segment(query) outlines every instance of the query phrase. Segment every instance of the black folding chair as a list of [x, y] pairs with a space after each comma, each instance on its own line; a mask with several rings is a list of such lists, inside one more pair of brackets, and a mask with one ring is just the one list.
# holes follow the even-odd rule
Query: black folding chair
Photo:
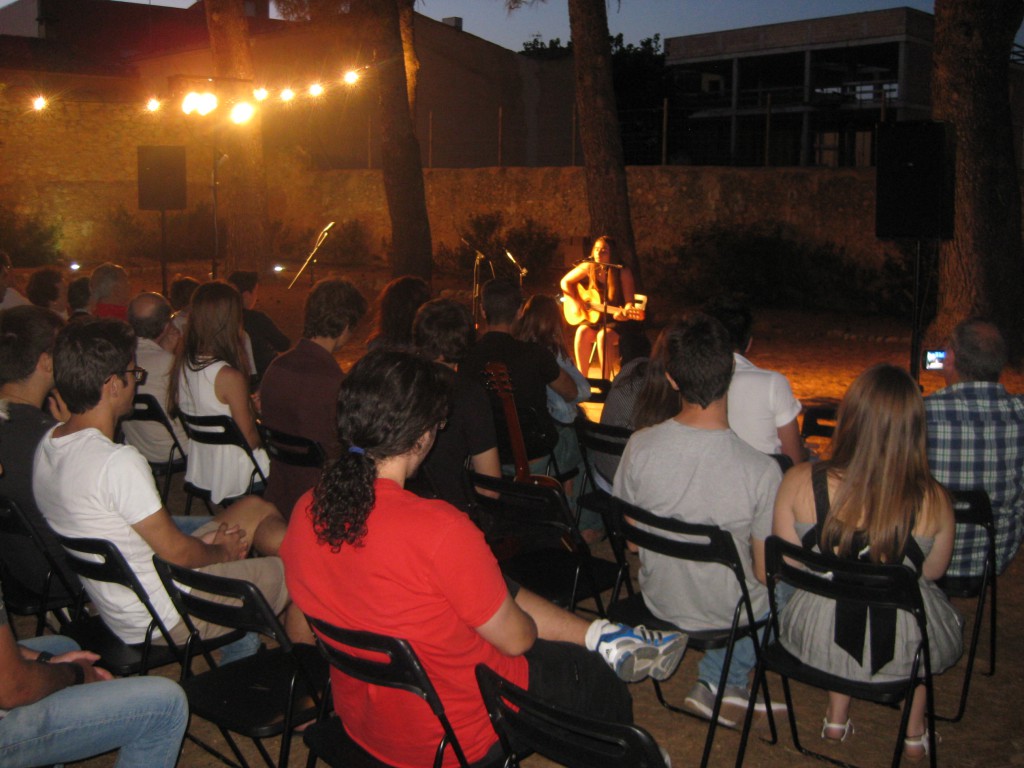
[[612, 596], [612, 603], [619, 598], [621, 587], [625, 586], [628, 596], [634, 593], [625, 543], [612, 521], [611, 495], [599, 485], [596, 478], [602, 475], [596, 462], [602, 458], [618, 462], [632, 433], [630, 429], [594, 422], [582, 416], [576, 419], [574, 425], [584, 461], [584, 474], [576, 511], [577, 525], [584, 508], [590, 509], [601, 515], [613, 552], [620, 569], [619, 579]]
[[611, 388], [611, 380], [600, 378], [587, 378], [590, 388], [590, 395], [585, 402], [592, 403], [605, 403]]
[[57, 627], [49, 626], [54, 633], [61, 631], [79, 615], [84, 601], [83, 587], [64, 563], [60, 563], [47, 546], [36, 526], [13, 500], [0, 496], [0, 581], [3, 585], [4, 602], [8, 614], [36, 617], [35, 636], [41, 635], [47, 626], [47, 614], [52, 613], [57, 621]]
[[[440, 723], [443, 732], [436, 749], [433, 764], [434, 768], [441, 768], [447, 747], [451, 747], [460, 766], [465, 768], [468, 764], [440, 698], [408, 641], [373, 633], [339, 628], [319, 619], [306, 617], [317, 637], [318, 647], [330, 665], [345, 675], [369, 684], [404, 690], [425, 700]], [[330, 696], [326, 693], [318, 721], [304, 731], [304, 740], [310, 751], [307, 768], [313, 768], [319, 758], [334, 768], [386, 765], [367, 753], [348, 736], [336, 715], [331, 713]], [[361, 653], [356, 655], [348, 649]]]
[[[499, 558], [499, 565], [506, 576], [533, 592], [571, 611], [575, 611], [579, 602], [592, 598], [597, 615], [606, 615], [601, 593], [616, 589], [622, 576], [618, 563], [594, 557], [575, 523], [562, 488], [516, 482], [507, 478], [497, 478], [469, 472], [470, 482], [476, 490], [476, 502], [481, 509], [504, 521], [525, 540], [532, 530], [546, 533], [549, 544], [523, 546]], [[499, 494], [497, 499], [480, 493], [479, 488]]]
[[[250, 582], [202, 572], [172, 564], [154, 555], [153, 560], [157, 572], [190, 634], [185, 646], [181, 684], [187, 695], [192, 713], [214, 724], [222, 734], [240, 765], [248, 765], [231, 733], [238, 733], [252, 740], [267, 766], [287, 768], [293, 727], [316, 718], [327, 679], [327, 666], [314, 646], [292, 643], [260, 590]], [[195, 627], [194, 619], [236, 630], [236, 636], [246, 632], [257, 632], [276, 643], [278, 647], [219, 667]], [[274, 763], [262, 740], [281, 735], [279, 759]], [[191, 674], [191, 661], [200, 653], [209, 665], [209, 670], [196, 675]], [[228, 765], [234, 765], [230, 759], [190, 734], [190, 739]]]
[[987, 540], [987, 546], [983, 570], [981, 576], [944, 577], [937, 583], [948, 596], [959, 598], [977, 598], [977, 603], [963, 685], [957, 711], [953, 716], [936, 715], [936, 719], [957, 722], [961, 720], [965, 711], [982, 625], [987, 592], [990, 593], [989, 668], [985, 675], [991, 676], [995, 673], [997, 605], [997, 588], [995, 530], [990, 499], [984, 490], [951, 491], [958, 532], [964, 526], [976, 526], [983, 529]]
[[172, 476], [186, 470], [187, 456], [179, 441], [169, 418], [156, 397], [150, 394], [136, 393], [133, 400], [133, 410], [122, 418], [122, 422], [127, 421], [138, 421], [158, 424], [163, 427], [172, 441], [167, 460], [162, 462], [148, 462], [155, 479], [164, 478], [161, 494], [162, 501], [166, 504]]
[[801, 438], [806, 439], [810, 437], [819, 437], [831, 439], [833, 435], [839, 402], [833, 398], [816, 398], [806, 402], [803, 412], [803, 418], [801, 430]]
[[304, 437], [289, 434], [276, 429], [272, 429], [260, 422], [258, 428], [266, 451], [271, 459], [291, 466], [320, 469], [325, 465], [326, 455], [320, 443]]
[[[191, 442], [225, 446], [234, 446], [244, 451], [253, 467], [250, 477], [247, 494], [255, 492], [257, 480], [265, 487], [267, 479], [259, 464], [251, 447], [234, 420], [229, 416], [224, 415], [206, 416], [194, 416], [181, 412], [179, 416]], [[211, 492], [186, 481], [184, 487], [187, 497], [185, 515], [189, 514], [194, 497], [203, 500], [211, 514]], [[225, 507], [231, 500], [225, 499], [220, 503]]]
[[[763, 685], [766, 671], [773, 671], [781, 676], [794, 747], [803, 754], [850, 768], [849, 764], [805, 748], [800, 744], [789, 681], [791, 679], [819, 688], [882, 704], [895, 705], [904, 700], [908, 703], [903, 709], [892, 762], [894, 768], [901, 762], [910, 710], [909, 702], [918, 684], [923, 683], [926, 691], [926, 716], [929, 739], [930, 765], [935, 768], [937, 764], [936, 742], [934, 728], [934, 697], [926, 619], [916, 572], [905, 565], [878, 565], [823, 555], [773, 536], [766, 540], [766, 568], [768, 579], [770, 608], [769, 625], [765, 633], [754, 683]], [[877, 683], [850, 681], [805, 664], [785, 649], [779, 641], [779, 608], [776, 593], [779, 583], [786, 583], [797, 589], [854, 605], [888, 608], [909, 612], [917, 622], [921, 638], [916, 650], [910, 674], [906, 679]], [[747, 711], [736, 765], [741, 766], [753, 714], [752, 705]], [[777, 740], [773, 731], [772, 744]]]
[[476, 677], [493, 726], [498, 735], [506, 757], [505, 768], [517, 768], [524, 757], [531, 752], [536, 752], [557, 763], [572, 768], [666, 768], [666, 763], [653, 737], [639, 726], [599, 721], [560, 709], [546, 703], [503, 678], [482, 663], [476, 666]]
[[[131, 591], [147, 610], [151, 618], [146, 630], [144, 643], [126, 644], [97, 617], [83, 617], [66, 628], [66, 632], [82, 647], [101, 655], [98, 665], [120, 676], [137, 674], [146, 675], [151, 669], [171, 663], [179, 663], [182, 659], [176, 646], [145, 590], [117, 547], [107, 540], [69, 537], [58, 534], [58, 538], [67, 553], [69, 567], [82, 579], [115, 584]], [[154, 632], [159, 632], [167, 645], [153, 643]]]
[[[732, 535], [716, 526], [687, 523], [674, 519], [661, 517], [613, 496], [613, 523], [620, 531], [623, 538], [643, 549], [670, 557], [702, 563], [709, 568], [717, 564], [726, 567], [738, 584], [740, 595], [733, 609], [733, 618], [730, 626], [716, 629], [688, 629], [657, 618], [647, 607], [642, 594], [638, 593], [610, 606], [609, 619], [632, 626], [643, 625], [652, 629], [686, 632], [689, 636], [688, 648], [704, 652], [724, 647], [726, 651], [705, 742], [701, 765], [706, 766], [710, 756], [736, 642], [746, 637], [751, 638], [756, 652], [758, 645], [757, 632], [766, 625], [766, 620], [757, 620], [754, 614], [743, 567]], [[652, 679], [658, 701], [667, 709], [694, 717], [698, 716], [665, 700], [659, 681]], [[766, 706], [769, 725], [774, 739], [775, 727], [766, 683], [762, 680], [760, 684]], [[750, 701], [755, 702], [758, 686], [751, 688]], [[680, 589], [689, 588], [684, 584], [679, 584]]]

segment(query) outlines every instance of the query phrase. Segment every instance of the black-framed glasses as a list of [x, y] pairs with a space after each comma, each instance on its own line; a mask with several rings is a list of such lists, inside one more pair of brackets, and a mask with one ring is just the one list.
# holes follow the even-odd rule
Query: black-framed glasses
[[122, 371], [122, 375], [131, 375], [134, 379], [137, 385], [145, 384], [148, 376], [148, 370], [138, 367], [135, 368]]

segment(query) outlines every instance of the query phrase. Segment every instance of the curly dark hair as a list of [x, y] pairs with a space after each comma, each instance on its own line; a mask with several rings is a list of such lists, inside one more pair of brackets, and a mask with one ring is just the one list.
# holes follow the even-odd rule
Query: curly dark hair
[[450, 369], [409, 352], [392, 349], [377, 349], [369, 352], [355, 364], [341, 385], [337, 403], [337, 422], [341, 454], [328, 466], [314, 491], [312, 517], [317, 540], [337, 552], [343, 544], [359, 545], [367, 532], [367, 520], [375, 505], [374, 483], [377, 477], [377, 461], [405, 454], [446, 418], [452, 375]]
[[345, 279], [331, 278], [318, 281], [306, 298], [303, 337], [311, 339], [317, 337], [336, 338], [355, 326], [367, 311], [367, 302], [355, 285]]

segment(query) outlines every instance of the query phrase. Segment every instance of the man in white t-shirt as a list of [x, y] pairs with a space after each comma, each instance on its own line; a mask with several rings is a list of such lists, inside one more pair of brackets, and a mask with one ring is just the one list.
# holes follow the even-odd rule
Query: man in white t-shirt
[[747, 306], [731, 298], [720, 297], [706, 304], [704, 311], [719, 321], [729, 333], [734, 352], [735, 369], [728, 394], [728, 416], [730, 428], [743, 440], [763, 453], [785, 455], [795, 464], [807, 460], [807, 454], [801, 438], [797, 418], [803, 407], [795, 397], [785, 376], [777, 372], [758, 368], [744, 356], [748, 353], [752, 342], [752, 314]]
[[30, 302], [9, 284], [11, 279], [12, 265], [9, 255], [4, 251], [0, 249], [0, 310], [4, 310], [19, 306], [28, 305]]
[[[134, 364], [135, 336], [128, 324], [116, 319], [99, 319], [67, 325], [58, 335], [53, 355], [55, 384], [71, 415], [44, 435], [36, 454], [33, 475], [33, 493], [45, 518], [56, 532], [69, 537], [106, 539], [118, 547], [148, 593], [152, 603], [175, 641], [183, 641], [188, 635], [152, 565], [154, 552], [172, 563], [255, 582], [278, 613], [289, 604], [281, 562], [277, 557], [247, 558], [251, 546], [263, 554], [276, 554], [287, 525], [273, 506], [254, 497], [239, 502], [198, 527], [203, 518], [172, 518], [163, 506], [146, 461], [134, 447], [112, 442], [117, 420], [131, 409], [137, 382], [145, 380], [145, 371]], [[108, 626], [126, 643], [142, 643], [151, 617], [135, 596], [118, 586], [83, 579], [91, 599]], [[299, 612], [290, 610], [287, 622], [296, 639], [307, 638]], [[226, 632], [219, 626], [196, 626], [205, 638]], [[232, 648], [232, 659], [256, 650], [250, 645], [246, 649]]]

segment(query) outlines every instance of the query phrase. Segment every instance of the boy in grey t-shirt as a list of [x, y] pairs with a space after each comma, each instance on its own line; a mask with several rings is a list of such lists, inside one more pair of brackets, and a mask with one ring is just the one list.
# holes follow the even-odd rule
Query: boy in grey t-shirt
[[[782, 476], [775, 460], [747, 445], [728, 428], [726, 399], [733, 370], [732, 346], [727, 331], [718, 321], [704, 314], [666, 327], [661, 360], [673, 387], [681, 392], [683, 407], [675, 417], [648, 429], [640, 430], [630, 439], [615, 477], [614, 495], [655, 514], [691, 523], [716, 525], [732, 534], [742, 562], [755, 616], [767, 614], [768, 605], [764, 579], [764, 540], [771, 534], [773, 503]], [[646, 605], [655, 616], [687, 629], [728, 628], [741, 590], [724, 566], [686, 561], [640, 550], [640, 586]], [[736, 644], [722, 700], [731, 714], [747, 706], [749, 675], [756, 661], [752, 639], [746, 638]], [[725, 656], [725, 648], [706, 651], [699, 664], [698, 681], [687, 697], [685, 707], [709, 719]], [[723, 725], [736, 725], [724, 712], [719, 717]]]

